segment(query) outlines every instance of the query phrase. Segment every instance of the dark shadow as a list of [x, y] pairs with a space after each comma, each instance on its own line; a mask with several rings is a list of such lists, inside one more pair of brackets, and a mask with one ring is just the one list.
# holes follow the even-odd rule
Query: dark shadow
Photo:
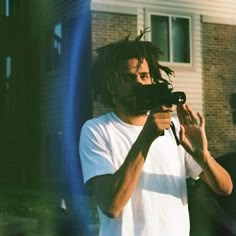
[[[236, 235], [236, 192], [234, 187], [232, 194], [229, 196], [222, 196], [218, 195], [211, 190], [205, 183], [200, 180], [198, 180], [195, 185], [189, 200], [190, 219], [191, 225], [191, 236], [223, 236], [232, 236]], [[234, 186], [236, 185], [236, 152], [232, 152], [219, 157], [217, 160], [229, 173], [231, 176]]]

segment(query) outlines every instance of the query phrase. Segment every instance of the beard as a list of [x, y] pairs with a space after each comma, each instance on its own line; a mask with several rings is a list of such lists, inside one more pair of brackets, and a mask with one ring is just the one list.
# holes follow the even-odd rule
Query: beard
[[125, 113], [125, 114], [133, 116], [137, 116], [146, 114], [149, 110], [139, 110], [138, 108], [136, 91], [136, 87], [135, 86], [129, 87], [129, 86], [127, 87], [122, 87], [121, 89], [117, 90], [116, 96], [114, 97], [115, 103], [115, 109], [118, 109]]

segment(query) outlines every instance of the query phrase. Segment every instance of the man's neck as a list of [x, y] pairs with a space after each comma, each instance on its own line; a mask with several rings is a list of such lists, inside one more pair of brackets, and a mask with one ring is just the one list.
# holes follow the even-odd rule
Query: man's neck
[[115, 111], [116, 114], [122, 121], [131, 125], [142, 126], [144, 125], [147, 119], [148, 115], [147, 113], [142, 114], [134, 115], [119, 111]]

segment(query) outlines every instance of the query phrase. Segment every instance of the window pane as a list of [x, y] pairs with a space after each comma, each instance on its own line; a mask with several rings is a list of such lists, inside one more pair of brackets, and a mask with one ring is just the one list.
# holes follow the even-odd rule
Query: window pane
[[58, 55], [61, 55], [62, 51], [61, 52], [62, 48], [61, 49], [62, 45], [62, 24], [61, 23], [57, 24], [54, 28], [54, 48], [55, 48]]
[[170, 60], [169, 55], [170, 54], [169, 51], [169, 18], [165, 16], [152, 15], [151, 18], [152, 42], [163, 51], [163, 55], [160, 56], [160, 60], [163, 61], [168, 61]]
[[7, 56], [5, 60], [6, 60], [5, 63], [6, 61], [5, 67], [6, 65], [6, 76], [5, 74], [6, 78], [6, 79], [10, 79], [11, 75], [11, 68], [12, 70], [11, 65], [11, 57], [9, 56]]
[[62, 25], [63, 24], [59, 23], [55, 25], [52, 33], [51, 29], [45, 33], [46, 56], [46, 60], [45, 67], [46, 71], [53, 71], [60, 70], [62, 65], [62, 58], [63, 54], [62, 49], [63, 38]]
[[176, 62], [186, 63], [190, 63], [190, 47], [189, 28], [189, 19], [183, 18], [172, 17], [172, 32], [173, 52], [173, 61]]

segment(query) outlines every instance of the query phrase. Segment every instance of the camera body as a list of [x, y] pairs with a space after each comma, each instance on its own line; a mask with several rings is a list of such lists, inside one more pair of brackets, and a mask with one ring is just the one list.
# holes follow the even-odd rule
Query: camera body
[[163, 105], [169, 106], [174, 105], [184, 104], [186, 101], [186, 97], [185, 93], [180, 91], [176, 92], [173, 92], [173, 86], [170, 84], [166, 83], [162, 82], [164, 83], [146, 85], [138, 84], [137, 85], [135, 93], [136, 95], [136, 102], [137, 110], [142, 111], [146, 111], [151, 110], [158, 106]]

